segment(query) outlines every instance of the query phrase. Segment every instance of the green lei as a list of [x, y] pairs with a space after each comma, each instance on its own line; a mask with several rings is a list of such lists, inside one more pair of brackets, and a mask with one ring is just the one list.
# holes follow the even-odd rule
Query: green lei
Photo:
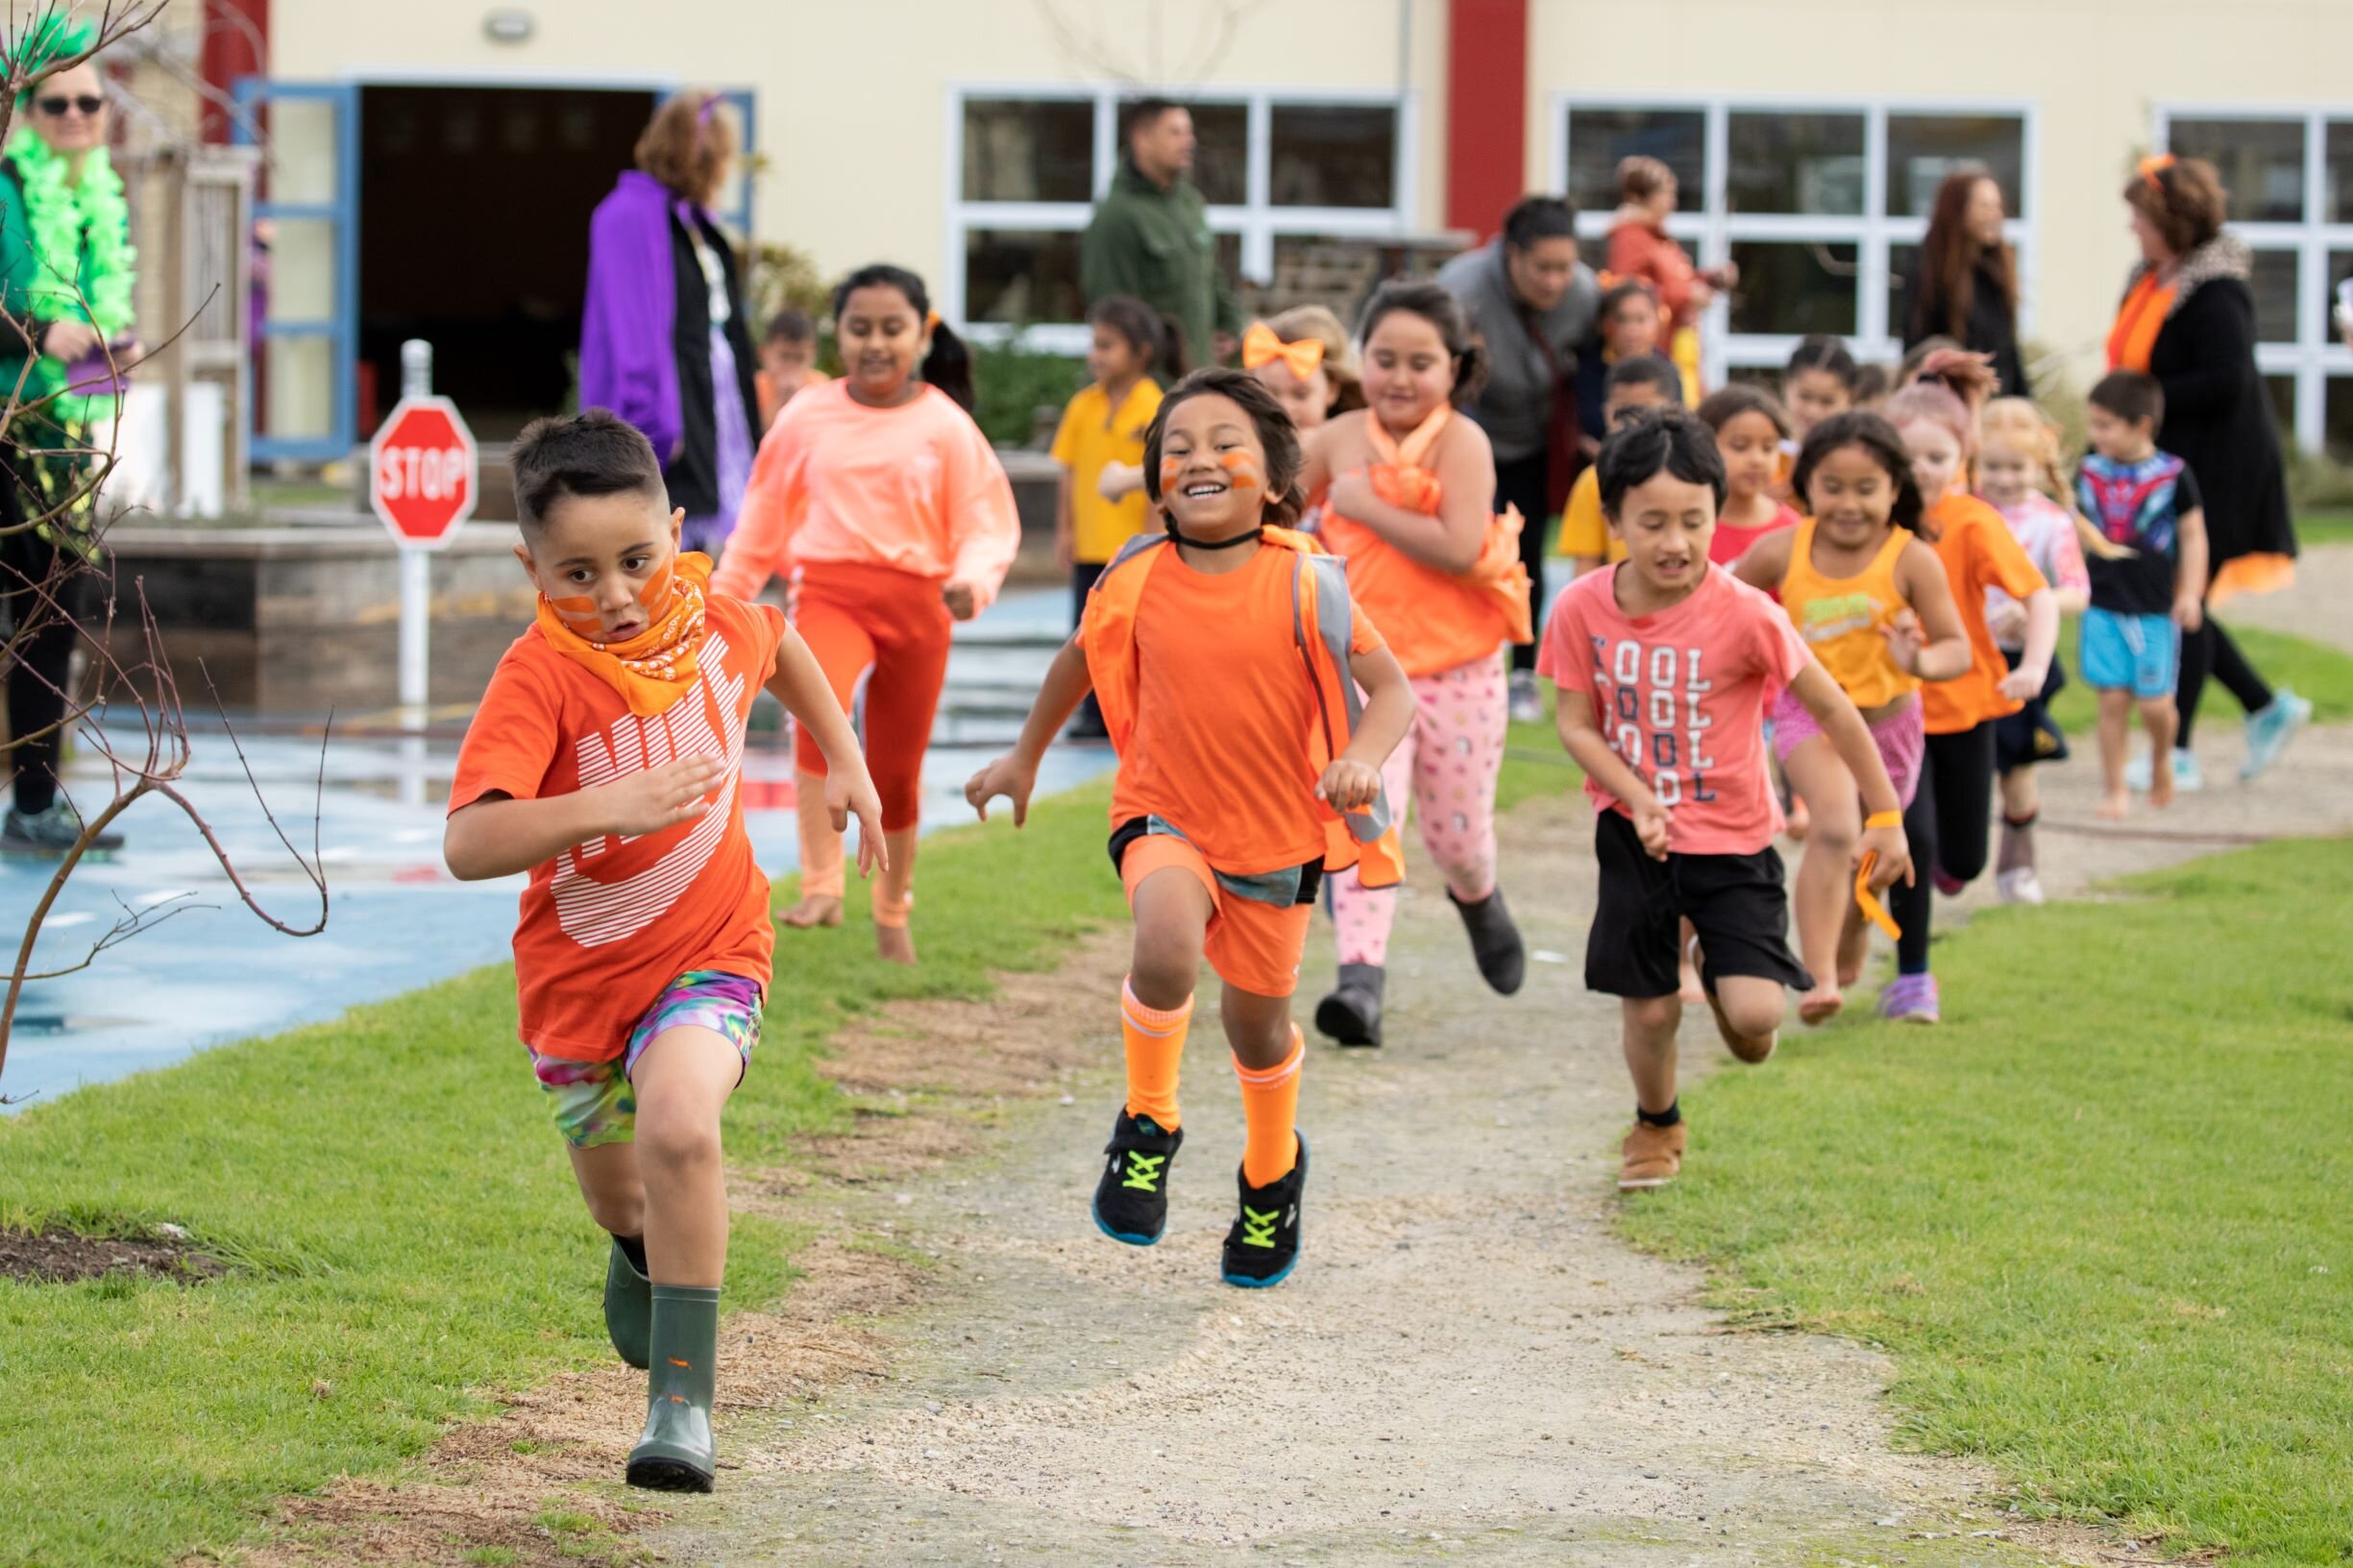
[[[129, 239], [129, 212], [122, 183], [104, 146], [94, 149], [86, 157], [79, 184], [68, 184], [67, 161], [28, 127], [19, 127], [0, 151], [14, 166], [21, 181], [33, 252], [41, 260], [41, 273], [31, 288], [30, 310], [37, 320], [86, 319], [108, 343], [118, 340], [133, 323], [136, 253]], [[115, 397], [62, 395], [51, 405], [61, 423], [78, 423], [115, 411]], [[52, 357], [36, 358], [29, 390], [41, 396], [64, 385], [64, 367]]]

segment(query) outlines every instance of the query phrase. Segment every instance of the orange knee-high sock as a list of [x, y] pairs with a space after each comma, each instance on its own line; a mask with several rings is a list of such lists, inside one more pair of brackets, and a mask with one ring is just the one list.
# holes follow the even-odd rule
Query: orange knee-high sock
[[1148, 1117], [1165, 1131], [1175, 1131], [1180, 1125], [1178, 1091], [1181, 1062], [1193, 1007], [1190, 996], [1179, 1010], [1155, 1010], [1140, 1002], [1130, 984], [1123, 984], [1121, 1019], [1128, 1076], [1127, 1112], [1135, 1117]]
[[1247, 1130], [1242, 1166], [1244, 1178], [1252, 1187], [1264, 1187], [1289, 1173], [1296, 1164], [1296, 1116], [1305, 1042], [1299, 1029], [1292, 1025], [1292, 1049], [1279, 1066], [1262, 1069], [1249, 1068], [1237, 1057], [1234, 1064], [1239, 1085]]

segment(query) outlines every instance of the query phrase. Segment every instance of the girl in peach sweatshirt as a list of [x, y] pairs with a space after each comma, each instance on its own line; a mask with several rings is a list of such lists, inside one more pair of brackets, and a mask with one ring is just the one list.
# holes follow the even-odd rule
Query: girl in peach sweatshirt
[[[969, 359], [960, 339], [932, 313], [922, 281], [904, 269], [878, 263], [855, 271], [837, 287], [833, 304], [843, 378], [807, 390], [789, 403], [761, 445], [742, 513], [712, 582], [718, 592], [748, 600], [778, 573], [800, 573], [795, 623], [846, 710], [866, 676], [864, 746], [880, 798], [891, 869], [877, 883], [872, 903], [879, 951], [887, 960], [915, 961], [909, 925], [922, 763], [944, 681], [953, 622], [971, 619], [993, 599], [1017, 550], [1019, 527], [1011, 482], [970, 413]], [[804, 731], [796, 746], [803, 897], [782, 921], [793, 928], [838, 924], [843, 919], [844, 855], [823, 805], [824, 760]]]

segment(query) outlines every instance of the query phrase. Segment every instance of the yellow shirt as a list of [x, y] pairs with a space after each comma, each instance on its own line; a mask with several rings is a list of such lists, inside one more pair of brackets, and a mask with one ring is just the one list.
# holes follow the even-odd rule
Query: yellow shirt
[[1149, 379], [1139, 380], [1115, 414], [1100, 383], [1082, 389], [1066, 406], [1049, 454], [1071, 473], [1075, 561], [1091, 564], [1108, 563], [1126, 540], [1148, 527], [1147, 498], [1140, 491], [1116, 502], [1104, 500], [1096, 486], [1104, 467], [1113, 461], [1140, 466], [1144, 456], [1144, 434], [1162, 401], [1162, 389]]
[[1597, 468], [1589, 464], [1577, 478], [1563, 511], [1561, 526], [1555, 551], [1558, 556], [1599, 558], [1612, 564], [1627, 559], [1628, 551], [1622, 540], [1610, 536], [1601, 502]]

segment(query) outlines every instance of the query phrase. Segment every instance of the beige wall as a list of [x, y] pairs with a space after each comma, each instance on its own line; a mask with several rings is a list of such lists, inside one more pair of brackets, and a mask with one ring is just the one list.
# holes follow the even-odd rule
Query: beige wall
[[[758, 191], [759, 237], [803, 246], [828, 273], [885, 256], [933, 275], [944, 265], [948, 89], [952, 84], [1140, 82], [1183, 86], [1383, 88], [1398, 81], [1398, 0], [1276, 0], [1253, 7], [1171, 0], [669, 0], [651, 23], [647, 0], [539, 0], [536, 37], [521, 46], [491, 43], [481, 30], [490, 0], [411, 0], [357, 7], [345, 0], [279, 0], [272, 13], [273, 73], [286, 79], [379, 79], [463, 73], [522, 82], [561, 78], [754, 88], [761, 141], [772, 161]], [[1442, 208], [1444, 0], [1410, 0], [1423, 227], [1435, 228]]]
[[1554, 136], [1548, 107], [1555, 91], [1743, 94], [1783, 98], [1903, 96], [2024, 100], [2040, 110], [2036, 276], [2030, 281], [2037, 336], [2088, 364], [2097, 355], [2133, 253], [2118, 191], [2149, 140], [2154, 108], [2165, 102], [2353, 108], [2353, 2], [2332, 0], [2045, 0], [2039, 4], [1900, 0], [1817, 0], [1785, 5], [1759, 0], [1665, 0], [1643, 12], [1666, 46], [1640, 57], [1607, 44], [1628, 14], [1617, 0], [1532, 0], [1529, 166], [1532, 180], [1547, 177]]

